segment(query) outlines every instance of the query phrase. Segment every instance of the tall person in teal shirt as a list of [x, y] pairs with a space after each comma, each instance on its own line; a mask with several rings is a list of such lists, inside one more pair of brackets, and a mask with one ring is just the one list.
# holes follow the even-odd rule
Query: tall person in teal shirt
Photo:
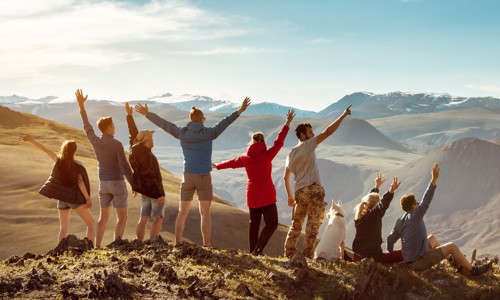
[[197, 192], [199, 201], [199, 209], [201, 220], [201, 228], [204, 246], [210, 246], [211, 240], [211, 225], [210, 208], [213, 197], [213, 193], [211, 177], [212, 163], [211, 159], [212, 153], [212, 141], [218, 137], [228, 126], [236, 120], [241, 113], [245, 111], [250, 104], [250, 98], [246, 97], [239, 109], [223, 119], [213, 127], [204, 127], [205, 118], [202, 111], [193, 106], [189, 116], [190, 122], [184, 127], [180, 127], [168, 121], [149, 111], [147, 105], [136, 105], [135, 110], [144, 116], [156, 125], [179, 140], [182, 148], [184, 160], [182, 181], [181, 185], [179, 211], [176, 219], [175, 228], [175, 244], [179, 243], [182, 239], [185, 224], [191, 205], [195, 191]]

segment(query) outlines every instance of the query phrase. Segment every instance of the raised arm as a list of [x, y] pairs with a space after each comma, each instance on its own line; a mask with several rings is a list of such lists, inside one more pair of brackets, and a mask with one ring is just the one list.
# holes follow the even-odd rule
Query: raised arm
[[290, 125], [295, 115], [295, 114], [294, 110], [288, 110], [288, 112], [286, 116], [286, 121], [284, 125], [273, 144], [267, 151], [272, 161], [284, 144], [284, 141], [288, 133]]
[[76, 98], [80, 109], [80, 112], [83, 124], [84, 130], [90, 143], [93, 144], [98, 143], [99, 139], [95, 133], [93, 128], [89, 122], [87, 114], [85, 110], [84, 104], [88, 97], [88, 94], [84, 97], [81, 89], [78, 89], [75, 93]]
[[242, 103], [239, 109], [233, 113], [231, 115], [227, 116], [219, 122], [213, 127], [211, 128], [207, 128], [208, 132], [212, 139], [215, 139], [227, 129], [227, 127], [235, 121], [241, 113], [243, 113], [250, 104], [252, 100], [248, 97], [246, 97]]
[[398, 219], [395, 225], [395, 226], [387, 238], [387, 250], [390, 252], [392, 252], [394, 248], [394, 245], [400, 237], [399, 226], [401, 226], [400, 221], [401, 223], [401, 219]]
[[345, 110], [342, 115], [333, 122], [321, 133], [317, 136], [316, 140], [317, 144], [319, 144], [334, 133], [337, 130], [344, 118], [351, 114], [351, 113], [350, 109], [352, 105], [349, 105]]
[[428, 209], [433, 198], [436, 187], [437, 180], [439, 176], [439, 171], [440, 171], [439, 167], [437, 163], [435, 163], [432, 168], [431, 172], [432, 176], [431, 181], [424, 194], [423, 199], [415, 209], [414, 216], [418, 218], [423, 218], [425, 214]]
[[135, 139], [138, 134], [138, 130], [135, 122], [133, 118], [133, 111], [132, 106], [131, 108], [128, 103], [129, 102], [125, 103], [125, 107], [127, 115], [126, 119], [127, 121], [129, 133], [130, 148], [134, 143], [134, 141]]
[[284, 176], [284, 182], [288, 200], [288, 204], [289, 206], [293, 206], [295, 205], [295, 201], [294, 196], [291, 185], [290, 178], [292, 173], [288, 167], [285, 167]]
[[237, 157], [237, 158], [225, 161], [212, 164], [212, 167], [217, 169], [218, 170], [230, 168], [236, 169], [234, 168], [240, 168], [244, 167], [243, 161], [241, 157]]
[[385, 209], [387, 209], [392, 201], [394, 196], [394, 192], [398, 189], [401, 183], [398, 179], [397, 177], [394, 177], [388, 192], [386, 192], [382, 198], [381, 203], [382, 207]]
[[149, 111], [147, 104], [144, 105], [138, 104], [133, 108], [139, 113], [143, 115], [153, 123], [174, 137], [178, 139], [179, 139], [181, 129], [177, 126], [174, 124], [170, 122], [165, 120], [157, 115]]
[[21, 134], [18, 138], [19, 142], [24, 143], [22, 142], [28, 141], [43, 151], [54, 161], [58, 160], [57, 159], [57, 155], [52, 151], [45, 146], [40, 143], [33, 138], [29, 135], [25, 134]]

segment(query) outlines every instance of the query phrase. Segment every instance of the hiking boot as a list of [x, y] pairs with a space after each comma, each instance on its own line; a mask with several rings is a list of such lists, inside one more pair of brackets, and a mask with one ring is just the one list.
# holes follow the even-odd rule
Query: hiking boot
[[492, 262], [491, 260], [488, 264], [482, 265], [478, 265], [474, 266], [470, 272], [470, 274], [474, 276], [478, 276], [483, 274], [491, 270], [492, 268]]

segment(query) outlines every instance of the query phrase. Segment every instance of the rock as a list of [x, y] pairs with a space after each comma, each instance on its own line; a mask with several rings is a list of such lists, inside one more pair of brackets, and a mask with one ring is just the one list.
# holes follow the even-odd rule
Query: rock
[[13, 280], [12, 279], [9, 283], [9, 280], [1, 280], [0, 283], [0, 295], [10, 294], [14, 294], [21, 290], [23, 287], [21, 278], [17, 278]]
[[429, 298], [421, 296], [420, 296], [410, 292], [409, 292], [405, 294], [405, 300], [424, 300]]
[[113, 274], [108, 275], [104, 281], [104, 287], [106, 296], [114, 298], [132, 299], [132, 295], [135, 290], [135, 287], [123, 281], [116, 273], [111, 273]]
[[299, 252], [298, 252], [290, 259], [289, 263], [291, 267], [296, 268], [308, 268], [308, 265], [306, 260], [304, 256]]
[[183, 290], [185, 289], [179, 288], [178, 291], [178, 297], [181, 298], [187, 298], [187, 295], [185, 291]]
[[248, 297], [252, 297], [254, 296], [252, 292], [250, 290], [246, 284], [242, 283], [241, 283], [237, 286], [236, 291], [236, 293], [242, 296]]
[[[13, 264], [18, 263], [21, 259], [21, 257], [17, 256], [12, 256], [5, 260], [6, 264]], [[24, 266], [24, 261], [23, 264]]]
[[158, 272], [158, 280], [160, 280], [167, 283], [174, 283], [178, 282], [178, 277], [175, 271], [171, 266], [161, 266]]
[[126, 270], [133, 273], [138, 273], [142, 272], [142, 263], [140, 259], [135, 257], [131, 257], [133, 258], [129, 258], [125, 266]]
[[32, 253], [28, 252], [29, 253], [25, 253], [25, 254], [22, 258], [26, 260], [27, 259], [32, 259], [36, 258], [36, 255]]
[[25, 265], [24, 259], [20, 259], [15, 265], [20, 267], [24, 267]]
[[122, 260], [113, 255], [110, 259], [112, 263], [113, 262], [122, 262]]
[[128, 248], [127, 250], [131, 251], [136, 250], [140, 250], [144, 248], [144, 243], [142, 241], [135, 239], [133, 241], [129, 243]]
[[153, 265], [153, 261], [149, 259], [145, 258], [143, 260], [143, 266], [149, 268], [151, 268]]
[[301, 281], [305, 280], [309, 275], [309, 270], [306, 268], [295, 268], [293, 271], [293, 273], [296, 278], [296, 280], [300, 282]]
[[91, 241], [86, 238], [82, 239], [78, 239], [75, 235], [68, 235], [67, 237], [62, 239], [57, 246], [57, 247], [49, 251], [46, 255], [54, 256], [56, 257], [66, 252], [68, 252], [74, 255], [80, 255], [89, 250], [94, 249], [93, 245], [92, 241]]

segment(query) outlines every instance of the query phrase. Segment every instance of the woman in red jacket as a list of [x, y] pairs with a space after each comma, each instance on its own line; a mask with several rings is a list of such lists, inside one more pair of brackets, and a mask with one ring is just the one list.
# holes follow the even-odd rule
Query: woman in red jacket
[[[257, 255], [261, 254], [268, 241], [278, 226], [278, 217], [276, 203], [276, 191], [273, 183], [271, 174], [272, 170], [272, 161], [284, 144], [284, 141], [289, 130], [289, 126], [295, 115], [294, 110], [289, 110], [286, 116], [286, 122], [277, 137], [272, 146], [268, 149], [265, 143], [263, 132], [254, 133], [246, 154], [231, 160], [214, 164], [213, 167], [219, 170], [227, 168], [240, 168], [245, 167], [247, 173], [248, 179], [246, 190], [247, 205], [250, 211], [250, 226], [249, 233], [250, 253]], [[265, 226], [259, 236], [260, 222], [263, 215]]]

